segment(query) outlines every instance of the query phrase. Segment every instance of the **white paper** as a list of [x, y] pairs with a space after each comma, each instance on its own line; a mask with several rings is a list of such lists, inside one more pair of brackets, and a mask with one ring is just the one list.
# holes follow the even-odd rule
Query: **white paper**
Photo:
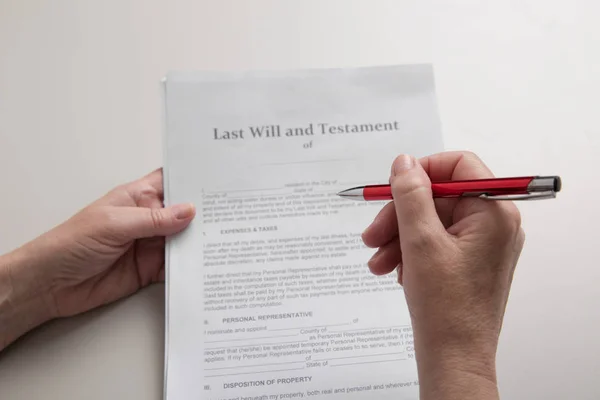
[[329, 399], [418, 399], [418, 384], [409, 316], [401, 287], [393, 274], [379, 278], [369, 273], [366, 263], [374, 251], [363, 246], [360, 235], [384, 204], [353, 201], [337, 197], [338, 191], [362, 184], [387, 183], [392, 160], [401, 152], [421, 156], [443, 150], [432, 69], [428, 64], [347, 69], [255, 72], [197, 72], [168, 74], [166, 81], [165, 203], [194, 202], [199, 213], [188, 229], [167, 242], [167, 318], [165, 389], [166, 399], [285, 399], [298, 398]]

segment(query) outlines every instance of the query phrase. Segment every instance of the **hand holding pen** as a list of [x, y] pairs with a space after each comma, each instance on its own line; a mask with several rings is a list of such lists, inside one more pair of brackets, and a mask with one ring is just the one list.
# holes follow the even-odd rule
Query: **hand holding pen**
[[385, 205], [362, 236], [365, 245], [377, 249], [367, 265], [374, 275], [383, 275], [396, 271], [410, 311], [418, 369], [427, 373], [420, 374], [420, 393], [422, 398], [434, 398], [442, 391], [454, 394], [462, 399], [499, 399], [496, 381], [495, 357], [501, 326], [515, 268], [524, 244], [524, 233], [521, 227], [521, 215], [513, 201], [480, 201], [480, 196], [490, 199], [510, 199], [551, 198], [560, 188], [560, 179], [556, 177], [540, 177], [496, 179], [482, 161], [472, 153], [446, 152], [416, 160], [408, 156], [398, 156], [393, 165], [389, 185], [355, 188], [342, 194], [355, 196], [363, 200], [392, 200]]

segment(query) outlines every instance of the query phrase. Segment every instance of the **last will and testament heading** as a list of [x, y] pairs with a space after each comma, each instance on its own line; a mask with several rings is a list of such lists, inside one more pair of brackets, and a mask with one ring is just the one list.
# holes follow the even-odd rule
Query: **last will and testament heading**
[[323, 135], [331, 134], [354, 133], [397, 131], [400, 129], [398, 121], [381, 123], [340, 124], [320, 123], [311, 123], [302, 127], [290, 127], [286, 128], [278, 125], [249, 126], [246, 128], [223, 130], [213, 127], [214, 139], [217, 140], [259, 138], [302, 136]]

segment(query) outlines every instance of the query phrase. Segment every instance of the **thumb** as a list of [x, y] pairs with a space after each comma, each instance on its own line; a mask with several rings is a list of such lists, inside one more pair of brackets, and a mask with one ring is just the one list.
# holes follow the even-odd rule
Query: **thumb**
[[134, 239], [157, 236], [167, 236], [177, 233], [187, 227], [195, 215], [195, 209], [193, 204], [179, 204], [164, 208], [145, 208], [141, 207], [121, 208], [122, 212], [118, 219], [118, 228], [123, 236]]
[[406, 155], [400, 155], [393, 163], [390, 180], [398, 223], [399, 233], [402, 242], [422, 242], [426, 238], [445, 231], [444, 227], [437, 213], [432, 193], [430, 179], [423, 167], [413, 157]]

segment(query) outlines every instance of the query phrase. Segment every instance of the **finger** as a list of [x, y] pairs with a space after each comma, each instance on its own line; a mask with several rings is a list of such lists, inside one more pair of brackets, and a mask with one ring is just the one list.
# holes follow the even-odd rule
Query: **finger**
[[165, 208], [153, 208], [125, 207], [117, 208], [119, 215], [114, 220], [117, 229], [123, 235], [133, 240], [134, 239], [157, 236], [168, 236], [179, 232], [186, 228], [195, 216], [195, 207], [191, 204], [179, 204]]
[[122, 186], [130, 197], [134, 199], [135, 203], [138, 207], [144, 207], [155, 208], [163, 206], [164, 191], [163, 186], [163, 177], [162, 168], [158, 168], [150, 173], [136, 180]]
[[[494, 177], [493, 173], [477, 155], [471, 152], [463, 151], [457, 151], [455, 152], [447, 152], [435, 154], [421, 159], [420, 163], [427, 172], [432, 181], [464, 180], [471, 179], [485, 179]], [[480, 199], [437, 199], [438, 212], [446, 227], [451, 225], [471, 214], [487, 210], [490, 205]], [[455, 208], [460, 204], [459, 209]]]
[[466, 151], [453, 151], [439, 153], [424, 157], [419, 160], [424, 169], [427, 173], [432, 181], [440, 181], [489, 178], [494, 177], [491, 171], [476, 154]]
[[414, 241], [422, 242], [422, 238], [445, 234], [445, 229], [437, 213], [431, 189], [431, 181], [425, 170], [413, 157], [406, 155], [400, 155], [393, 163], [390, 181], [395, 206], [398, 225], [398, 231], [403, 243], [410, 243]]
[[160, 199], [162, 199], [164, 192], [164, 185], [163, 168], [158, 168], [153, 171], [147, 175], [140, 180], [146, 183], [153, 187], [156, 191]]
[[[421, 164], [430, 177], [430, 181], [442, 181], [456, 179], [470, 179], [460, 175], [467, 176], [472, 169], [470, 164], [477, 164], [471, 161], [479, 160], [476, 156], [471, 153], [461, 152], [448, 152], [434, 155], [420, 159]], [[362, 239], [366, 246], [374, 248], [380, 247], [386, 244], [398, 236], [398, 226], [396, 216], [396, 211], [393, 202], [385, 205], [372, 222], [363, 233]], [[439, 198], [434, 200], [437, 213], [443, 224], [446, 228], [453, 224], [452, 216], [452, 212], [458, 200], [452, 199]], [[477, 165], [475, 165], [475, 170], [477, 170]]]
[[152, 172], [140, 178], [118, 186], [111, 190], [110, 195], [100, 200], [107, 204], [115, 206], [120, 206], [131, 203], [131, 199], [137, 207], [156, 208], [163, 207], [163, 200], [164, 194], [162, 168], [158, 168]]
[[368, 263], [369, 270], [376, 275], [384, 275], [392, 272], [402, 260], [402, 255], [399, 240], [393, 240], [384, 246], [379, 248], [377, 252], [371, 258]]
[[365, 230], [362, 235], [362, 239], [365, 245], [369, 247], [376, 248], [383, 246], [398, 236], [398, 227], [395, 207], [393, 202], [388, 202], [380, 211], [369, 226]]
[[[424, 169], [429, 176], [431, 181], [442, 181], [462, 179], [475, 179], [493, 177], [492, 173], [482, 161], [474, 154], [470, 152], [446, 152], [432, 155], [419, 160]], [[396, 213], [393, 203], [388, 203], [380, 212], [369, 227], [363, 232], [362, 241], [369, 247], [375, 248], [383, 246], [398, 236]], [[437, 213], [444, 227], [448, 228], [454, 223], [453, 214], [459, 199], [450, 199], [440, 198], [434, 200]]]
[[160, 270], [164, 266], [165, 256], [164, 252], [165, 246], [165, 238], [161, 236], [154, 236], [156, 237], [142, 239], [136, 242], [135, 260], [136, 258], [137, 271], [141, 287], [144, 287], [150, 283], [155, 282]]
[[163, 208], [164, 206], [163, 201], [158, 197], [154, 194], [147, 193], [145, 194], [140, 195], [136, 202], [137, 207], [148, 208]]
[[162, 168], [158, 168], [145, 176], [131, 183], [129, 193], [134, 198], [135, 202], [138, 207], [156, 208], [163, 207], [163, 200], [164, 196]]

